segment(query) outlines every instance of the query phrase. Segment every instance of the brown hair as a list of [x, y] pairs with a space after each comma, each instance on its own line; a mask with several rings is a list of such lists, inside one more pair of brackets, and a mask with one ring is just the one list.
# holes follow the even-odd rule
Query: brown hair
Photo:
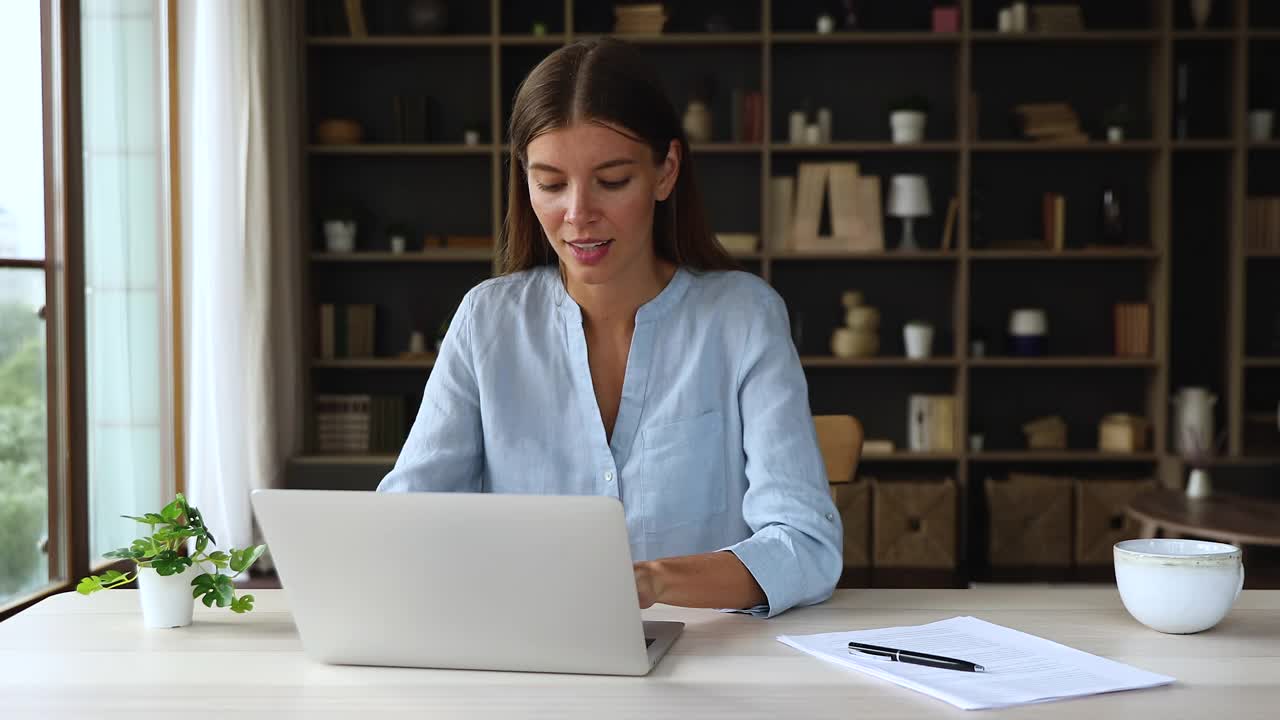
[[606, 122], [624, 129], [650, 147], [656, 165], [666, 157], [672, 139], [680, 145], [680, 165], [675, 187], [667, 199], [656, 203], [653, 221], [654, 250], [659, 258], [697, 270], [737, 269], [737, 264], [716, 240], [707, 222], [695, 180], [689, 145], [678, 116], [655, 73], [632, 46], [619, 40], [607, 39], [577, 41], [553, 52], [533, 69], [522, 82], [515, 96], [508, 135], [512, 156], [509, 173], [509, 203], [502, 230], [502, 255], [499, 274], [506, 275], [557, 261], [529, 201], [526, 148], [532, 139], [547, 131], [567, 127], [575, 121]]

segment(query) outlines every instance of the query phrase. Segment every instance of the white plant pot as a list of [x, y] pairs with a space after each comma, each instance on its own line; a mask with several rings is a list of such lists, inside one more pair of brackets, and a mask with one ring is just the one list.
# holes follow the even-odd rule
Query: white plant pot
[[1263, 142], [1271, 139], [1273, 130], [1275, 113], [1271, 110], [1250, 110], [1248, 116], [1249, 140], [1257, 142]]
[[181, 573], [168, 576], [160, 576], [152, 567], [138, 567], [138, 586], [144, 626], [151, 628], [172, 628], [189, 626], [192, 621], [194, 602], [192, 581], [205, 571], [197, 565], [193, 565]]
[[324, 222], [323, 227], [327, 251], [337, 253], [349, 253], [354, 251], [357, 226], [355, 221], [347, 221], [331, 220]]
[[1115, 143], [1122, 142], [1124, 139], [1124, 131], [1123, 127], [1117, 126], [1108, 126], [1106, 130], [1106, 137], [1108, 142]]
[[909, 323], [904, 326], [904, 343], [907, 357], [911, 359], [924, 359], [930, 357], [931, 353], [934, 330], [932, 326], [926, 323]]
[[901, 144], [922, 142], [924, 138], [927, 116], [925, 112], [900, 110], [889, 113], [893, 144]]

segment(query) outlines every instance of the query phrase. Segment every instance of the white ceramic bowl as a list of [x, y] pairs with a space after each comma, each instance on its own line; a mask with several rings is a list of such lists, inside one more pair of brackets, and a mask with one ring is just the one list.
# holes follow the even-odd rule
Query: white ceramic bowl
[[1113, 548], [1114, 567], [1118, 588], [1125, 607], [1136, 620], [1153, 629], [1164, 633], [1185, 634], [1200, 632], [1213, 627], [1227, 615], [1243, 587], [1244, 575], [1241, 550], [1236, 546], [1214, 542], [1172, 539], [1138, 539], [1119, 542]]

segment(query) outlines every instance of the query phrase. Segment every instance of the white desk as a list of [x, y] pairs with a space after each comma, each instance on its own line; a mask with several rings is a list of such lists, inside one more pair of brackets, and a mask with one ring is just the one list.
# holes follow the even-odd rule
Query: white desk
[[86, 718], [195, 717], [205, 710], [225, 720], [248, 718], [518, 717], [625, 718], [840, 718], [973, 717], [937, 700], [813, 659], [775, 641], [774, 636], [923, 623], [966, 613], [1179, 679], [1174, 686], [997, 711], [1000, 720], [1020, 718], [1231, 718], [1280, 718], [1280, 591], [1246, 591], [1224, 623], [1207, 633], [1184, 637], [1162, 635], [1139, 625], [1125, 613], [1114, 590], [1020, 588], [973, 590], [849, 590], [818, 607], [794, 610], [772, 620], [660, 606], [645, 612], [648, 619], [675, 619], [688, 623], [683, 636], [648, 678], [630, 678], [326, 666], [305, 658], [282, 591], [257, 591], [257, 610], [243, 617], [197, 605], [196, 623], [183, 630], [142, 629], [133, 591], [113, 591], [86, 598], [71, 593], [53, 597], [0, 624], [0, 718]]

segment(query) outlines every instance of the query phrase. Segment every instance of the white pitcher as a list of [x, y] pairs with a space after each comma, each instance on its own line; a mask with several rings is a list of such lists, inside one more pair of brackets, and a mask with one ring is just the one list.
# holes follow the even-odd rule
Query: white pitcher
[[1174, 448], [1182, 456], [1194, 455], [1200, 456], [1212, 454], [1215, 450], [1214, 445], [1215, 436], [1213, 408], [1219, 398], [1204, 387], [1185, 387], [1180, 389], [1172, 400], [1175, 412], [1174, 435]]

